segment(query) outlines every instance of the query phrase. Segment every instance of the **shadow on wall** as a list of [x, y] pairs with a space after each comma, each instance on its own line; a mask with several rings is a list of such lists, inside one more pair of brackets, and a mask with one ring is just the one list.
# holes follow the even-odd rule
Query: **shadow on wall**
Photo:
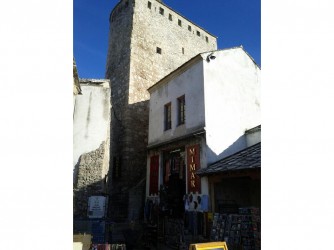
[[212, 151], [208, 145], [207, 150], [207, 156], [208, 162], [207, 160], [207, 165], [209, 165], [226, 157], [246, 148], [247, 146], [246, 137], [247, 136], [243, 135], [236, 140], [227, 148], [217, 155], [213, 150]]
[[110, 169], [109, 174], [110, 182], [109, 189], [111, 204], [109, 213], [111, 218], [116, 221], [135, 220], [142, 219], [145, 197], [145, 191], [147, 152], [148, 129], [149, 101], [147, 100], [131, 104], [124, 104], [124, 106], [113, 106], [111, 124], [110, 163]]
[[148, 135], [149, 100], [140, 102], [129, 104], [122, 108], [115, 106], [112, 107], [111, 132], [110, 161], [112, 169], [114, 164], [114, 157], [120, 157], [120, 163], [122, 167], [122, 172], [120, 178], [125, 177], [128, 182], [133, 186], [146, 174], [145, 167], [146, 169], [146, 158]]

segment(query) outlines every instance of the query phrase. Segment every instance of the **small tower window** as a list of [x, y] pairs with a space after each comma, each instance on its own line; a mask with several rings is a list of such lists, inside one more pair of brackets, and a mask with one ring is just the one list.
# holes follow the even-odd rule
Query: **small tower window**
[[159, 13], [162, 15], [164, 15], [164, 9], [160, 7], [159, 9]]
[[198, 30], [197, 32], [197, 36], [200, 36], [200, 32]]
[[182, 54], [184, 54], [184, 48], [182, 46]]
[[173, 15], [169, 14], [169, 20], [172, 21], [172, 16]]
[[191, 31], [192, 30], [190, 25], [188, 25], [188, 30]]
[[148, 8], [151, 9], [152, 4], [149, 0], [148, 3]]
[[111, 22], [113, 22], [116, 18], [116, 14], [114, 13], [111, 18]]
[[182, 26], [182, 22], [179, 18], [178, 20], [178, 24], [181, 28]]
[[156, 49], [156, 53], [161, 54], [161, 48], [157, 47]]
[[207, 36], [205, 37], [207, 44], [208, 42], [208, 37]]

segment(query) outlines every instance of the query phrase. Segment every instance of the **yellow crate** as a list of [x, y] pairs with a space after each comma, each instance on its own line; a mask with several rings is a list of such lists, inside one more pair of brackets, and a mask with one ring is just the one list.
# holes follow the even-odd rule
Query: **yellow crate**
[[189, 247], [189, 250], [228, 250], [226, 243], [227, 242], [208, 242], [206, 243], [191, 244]]
[[76, 234], [74, 235], [73, 236], [73, 242], [81, 242], [83, 244], [82, 249], [83, 250], [89, 250], [90, 246], [91, 246], [91, 242], [92, 236], [89, 234]]
[[81, 242], [73, 242], [73, 250], [83, 250], [83, 243]]

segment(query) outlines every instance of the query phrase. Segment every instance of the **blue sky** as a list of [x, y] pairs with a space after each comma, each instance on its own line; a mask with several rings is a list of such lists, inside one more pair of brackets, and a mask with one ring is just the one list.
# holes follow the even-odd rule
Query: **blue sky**
[[[218, 49], [220, 49], [243, 45], [244, 49], [252, 56], [259, 66], [261, 66], [261, 0], [165, 0], [163, 2], [174, 10], [214, 35], [218, 37]], [[74, 0], [73, 11], [73, 39], [74, 55], [77, 65], [80, 78], [104, 78], [106, 61], [108, 39], [109, 23], [109, 13], [120, 0]]]

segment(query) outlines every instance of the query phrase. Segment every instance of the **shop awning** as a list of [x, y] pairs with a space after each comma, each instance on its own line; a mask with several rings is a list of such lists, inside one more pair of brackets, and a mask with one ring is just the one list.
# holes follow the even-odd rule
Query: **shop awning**
[[201, 176], [209, 175], [231, 171], [249, 169], [255, 169], [261, 167], [261, 142], [260, 142], [225, 158], [210, 165], [206, 168], [199, 170], [195, 173]]

